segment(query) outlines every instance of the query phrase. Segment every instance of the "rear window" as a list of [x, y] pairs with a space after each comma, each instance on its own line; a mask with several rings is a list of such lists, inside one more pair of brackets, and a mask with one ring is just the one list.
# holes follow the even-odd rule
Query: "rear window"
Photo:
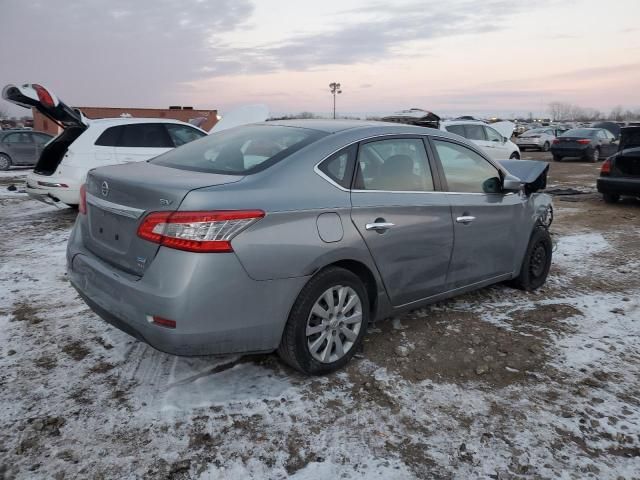
[[571, 129], [562, 134], [561, 136], [574, 137], [591, 137], [595, 135], [597, 131], [596, 130], [584, 129]]
[[173, 150], [153, 159], [150, 163], [179, 169], [210, 173], [243, 175], [253, 173], [265, 169], [327, 134], [323, 132], [298, 127], [270, 126], [264, 125], [235, 128], [216, 133]]

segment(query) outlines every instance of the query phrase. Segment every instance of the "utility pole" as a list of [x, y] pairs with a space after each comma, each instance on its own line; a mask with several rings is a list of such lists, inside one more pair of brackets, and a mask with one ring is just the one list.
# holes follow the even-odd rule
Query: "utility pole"
[[342, 93], [341, 87], [340, 83], [333, 82], [329, 84], [330, 90], [331, 94], [332, 92], [333, 98], [333, 119], [337, 118], [336, 117], [336, 95]]

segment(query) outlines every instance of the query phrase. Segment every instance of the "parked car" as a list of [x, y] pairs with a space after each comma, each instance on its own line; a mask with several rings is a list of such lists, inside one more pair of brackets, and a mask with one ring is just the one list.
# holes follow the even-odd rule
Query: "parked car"
[[80, 200], [80, 187], [84, 182], [88, 171], [93, 168], [114, 164], [144, 161], [166, 152], [171, 149], [207, 135], [204, 131], [183, 122], [168, 119], [116, 118], [89, 120], [80, 112], [69, 107], [43, 86], [27, 84], [19, 87], [10, 84], [4, 88], [2, 95], [5, 100], [29, 108], [33, 107], [52, 120], [64, 127], [64, 131], [43, 148], [33, 171], [27, 178], [26, 192], [32, 197], [46, 203], [62, 203], [76, 207]]
[[560, 161], [564, 158], [569, 157], [575, 157], [585, 159], [592, 162], [595, 162], [612, 154], [617, 150], [618, 145], [613, 134], [607, 130], [600, 128], [576, 128], [566, 132], [554, 140], [551, 147], [551, 151], [554, 161]]
[[31, 166], [35, 164], [44, 147], [53, 137], [48, 134], [25, 129], [19, 130], [8, 130], [0, 132], [0, 170], [7, 170], [12, 166]]
[[620, 143], [617, 153], [609, 157], [602, 165], [600, 176], [597, 182], [597, 188], [599, 192], [603, 194], [604, 201], [608, 203], [616, 203], [623, 195], [640, 197], [640, 126], [636, 127], [623, 127], [621, 130]]
[[551, 263], [552, 245], [547, 228], [551, 210], [550, 196], [533, 192], [549, 167], [544, 162], [516, 161], [521, 180], [462, 137], [430, 128], [359, 121], [298, 120], [242, 126], [205, 137], [149, 161], [92, 169], [83, 188], [80, 212], [67, 246], [68, 278], [89, 306], [106, 321], [162, 351], [182, 355], [277, 351], [286, 363], [308, 374], [321, 374], [341, 367], [356, 353], [371, 319], [382, 318], [507, 279], [519, 288], [531, 290], [544, 284]]
[[540, 150], [540, 151], [547, 152], [550, 148], [552, 143], [555, 139], [554, 129], [551, 127], [543, 127], [529, 130], [521, 134], [516, 140], [516, 144], [522, 152], [528, 148]]
[[442, 130], [459, 135], [471, 141], [481, 148], [489, 157], [495, 160], [514, 159], [520, 159], [520, 151], [517, 145], [510, 141], [514, 128], [514, 124], [510, 122], [500, 122], [488, 125], [480, 121], [466, 121], [453, 120], [441, 122], [440, 127]]

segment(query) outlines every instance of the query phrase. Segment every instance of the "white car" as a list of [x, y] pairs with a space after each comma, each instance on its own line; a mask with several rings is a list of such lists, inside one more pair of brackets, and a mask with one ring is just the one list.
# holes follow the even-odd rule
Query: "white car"
[[522, 151], [528, 148], [540, 150], [544, 152], [548, 152], [556, 137], [553, 127], [543, 127], [529, 130], [523, 133], [517, 138], [516, 143]]
[[511, 142], [510, 138], [513, 133], [515, 125], [511, 122], [498, 122], [490, 125], [481, 121], [467, 120], [449, 120], [440, 123], [440, 129], [452, 133], [457, 134], [471, 141], [477, 145], [489, 156], [495, 160], [520, 159], [520, 151], [517, 145]]
[[33, 198], [50, 204], [61, 203], [76, 207], [80, 200], [80, 187], [85, 181], [88, 171], [96, 167], [124, 163], [145, 161], [176, 147], [205, 136], [206, 132], [189, 124], [175, 120], [150, 118], [113, 118], [90, 120], [83, 116], [81, 112], [70, 108], [44, 87], [34, 84], [20, 86], [8, 85], [3, 89], [2, 96], [5, 100], [29, 108], [33, 107], [65, 129], [45, 146], [32, 173], [27, 176], [26, 192]]

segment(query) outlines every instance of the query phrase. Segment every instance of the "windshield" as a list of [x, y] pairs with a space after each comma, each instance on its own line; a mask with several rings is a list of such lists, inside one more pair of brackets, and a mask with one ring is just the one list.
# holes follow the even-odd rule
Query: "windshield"
[[293, 127], [260, 125], [253, 125], [234, 128], [213, 134], [170, 151], [150, 161], [150, 163], [179, 169], [210, 173], [243, 175], [253, 173], [264, 169], [272, 165], [325, 135], [326, 133], [309, 129]]
[[595, 135], [596, 130], [586, 129], [572, 129], [562, 134], [561, 136], [572, 137], [591, 137]]

